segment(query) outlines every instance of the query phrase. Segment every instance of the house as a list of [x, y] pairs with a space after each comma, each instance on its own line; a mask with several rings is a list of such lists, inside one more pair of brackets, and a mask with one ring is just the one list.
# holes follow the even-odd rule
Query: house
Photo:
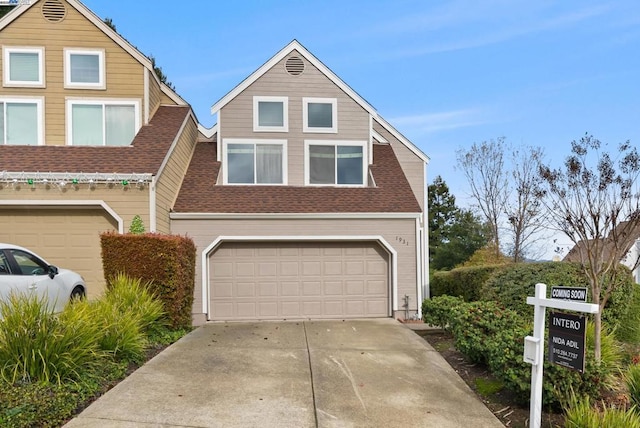
[[105, 283], [101, 263], [99, 233], [108, 230], [126, 232], [134, 216], [140, 215], [148, 231], [170, 233], [169, 214], [199, 136], [197, 121], [188, 104], [158, 79], [149, 60], [77, 0], [34, 0], [18, 6], [0, 20], [0, 242], [9, 242], [29, 247], [53, 263], [81, 272], [87, 282], [89, 297], [100, 295]]
[[77, 0], [37, 0], [18, 6], [0, 21], [0, 240], [29, 247], [53, 263], [81, 272], [89, 285], [89, 297], [97, 296], [104, 288], [98, 233], [105, 231], [127, 232], [133, 218], [139, 214], [148, 231], [192, 236], [198, 249], [194, 323], [216, 320], [383, 317], [419, 317], [421, 299], [428, 295], [426, 229], [426, 155], [380, 116], [375, 109], [297, 41], [290, 43], [211, 107], [219, 121], [212, 131], [201, 127], [187, 102], [157, 78], [150, 60]]
[[[603, 258], [607, 260], [614, 256], [613, 251], [615, 245], [623, 246], [620, 253], [625, 255], [617, 261], [630, 269], [635, 282], [640, 284], [640, 225], [636, 224], [635, 227], [629, 222], [624, 222], [618, 223], [617, 227], [610, 231], [606, 239], [590, 240], [586, 243], [581, 241], [574, 245], [564, 258], [564, 261], [584, 263], [587, 261], [587, 255], [588, 251], [594, 251], [598, 242], [603, 246]], [[617, 239], [614, 239], [614, 234], [618, 234]]]
[[199, 249], [194, 314], [197, 323], [209, 320], [416, 316], [423, 297], [428, 296], [425, 235], [426, 211], [425, 190], [427, 156], [382, 118], [376, 110], [298, 42], [294, 40], [213, 105], [211, 111], [218, 116], [215, 140], [198, 143], [170, 217], [172, 233], [191, 235]]

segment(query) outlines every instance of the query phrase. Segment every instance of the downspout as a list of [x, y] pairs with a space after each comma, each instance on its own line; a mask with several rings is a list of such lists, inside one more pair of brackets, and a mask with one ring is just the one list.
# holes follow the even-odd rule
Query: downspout
[[156, 176], [152, 176], [152, 179], [150, 183], [149, 190], [150, 194], [149, 195], [149, 205], [150, 227], [150, 232], [155, 234], [157, 227], [157, 220], [156, 191]]

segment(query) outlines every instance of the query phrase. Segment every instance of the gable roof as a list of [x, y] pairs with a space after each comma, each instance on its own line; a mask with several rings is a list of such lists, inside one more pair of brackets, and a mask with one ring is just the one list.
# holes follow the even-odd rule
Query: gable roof
[[[151, 60], [130, 43], [116, 31], [107, 25], [94, 13], [78, 0], [62, 0], [70, 5], [97, 27], [117, 44], [145, 67], [149, 70], [160, 86], [162, 91], [166, 95], [179, 105], [187, 105], [186, 101], [183, 99], [174, 91], [165, 84], [161, 82], [155, 73]], [[25, 12], [42, 0], [32, 0], [28, 2], [22, 2], [6, 15], [0, 19], [0, 31], [1, 31]]]
[[213, 142], [198, 142], [174, 207], [175, 213], [252, 214], [280, 214], [313, 213], [321, 214], [334, 213], [338, 214], [359, 213], [421, 213], [421, 209], [398, 161], [391, 145], [374, 144], [374, 163], [369, 168], [377, 186], [360, 188], [356, 187], [269, 186], [251, 185], [216, 185], [221, 163], [216, 160], [217, 144]]
[[[599, 242], [603, 247], [603, 259], [608, 260], [615, 249], [616, 241], [612, 236], [613, 232], [613, 229], [606, 238], [596, 239], [589, 239], [585, 244], [585, 241], [580, 241], [572, 247], [563, 260], [571, 262], [582, 262], [580, 254], [581, 250], [585, 250]], [[627, 240], [621, 254], [623, 259], [628, 254], [635, 242], [635, 241], [640, 240], [640, 224], [637, 224], [632, 228], [629, 222], [625, 221], [620, 223], [616, 227], [616, 231], [626, 235], [630, 234], [632, 239]]]
[[141, 127], [130, 146], [44, 146], [0, 145], [0, 176], [17, 176], [9, 173], [66, 173], [141, 174], [145, 173], [157, 174], [186, 120], [195, 119], [189, 106], [160, 106], [148, 124]]
[[392, 126], [378, 114], [374, 107], [370, 104], [309, 51], [300, 43], [295, 39], [287, 45], [218, 101], [211, 108], [211, 113], [215, 114], [228, 103], [242, 92], [288, 55], [294, 51], [296, 51], [357, 103], [385, 128], [397, 138], [425, 163], [429, 162], [428, 156]]

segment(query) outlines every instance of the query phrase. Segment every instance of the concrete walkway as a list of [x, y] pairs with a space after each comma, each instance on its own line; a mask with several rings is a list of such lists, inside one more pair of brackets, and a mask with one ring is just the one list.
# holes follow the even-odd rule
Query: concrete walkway
[[71, 428], [86, 427], [126, 428], [133, 427], [439, 427], [499, 427], [503, 426], [479, 400], [441, 356], [428, 344], [405, 326], [392, 319], [374, 320], [237, 323], [215, 323], [204, 325], [165, 350], [95, 402], [66, 426]]

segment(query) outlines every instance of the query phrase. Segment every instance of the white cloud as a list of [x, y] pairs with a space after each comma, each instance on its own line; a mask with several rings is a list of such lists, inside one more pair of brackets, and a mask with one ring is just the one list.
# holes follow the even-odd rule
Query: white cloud
[[406, 129], [410, 131], [424, 133], [432, 133], [445, 130], [449, 130], [480, 125], [488, 123], [487, 119], [482, 117], [486, 115], [479, 109], [462, 109], [458, 110], [397, 117], [389, 119], [389, 121], [400, 128]]

